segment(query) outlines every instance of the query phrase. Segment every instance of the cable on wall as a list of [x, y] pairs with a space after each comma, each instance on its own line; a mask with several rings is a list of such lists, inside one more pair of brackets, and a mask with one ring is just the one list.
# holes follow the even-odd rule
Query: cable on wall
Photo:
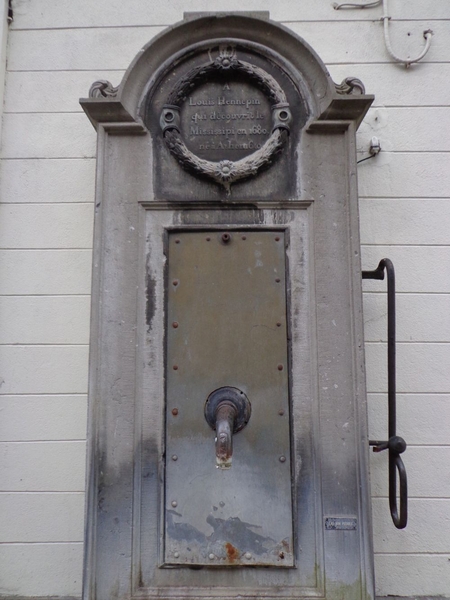
[[430, 48], [433, 31], [430, 29], [425, 30], [423, 34], [425, 41], [425, 46], [419, 55], [413, 59], [407, 58], [402, 58], [395, 54], [392, 48], [389, 32], [389, 22], [391, 18], [388, 13], [388, 0], [377, 0], [367, 3], [334, 3], [332, 7], [336, 10], [344, 8], [362, 8], [360, 9], [371, 8], [380, 5], [382, 2], [384, 15], [379, 19], [383, 21], [384, 35], [384, 39], [387, 51], [392, 58], [397, 62], [405, 64], [406, 69], [412, 64], [420, 61], [426, 55]]

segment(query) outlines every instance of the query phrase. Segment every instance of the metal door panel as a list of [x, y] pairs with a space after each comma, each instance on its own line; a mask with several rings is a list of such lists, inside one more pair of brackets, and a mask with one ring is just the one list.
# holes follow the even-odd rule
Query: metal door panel
[[[167, 376], [165, 534], [165, 565], [249, 566], [294, 567], [289, 414], [289, 360], [286, 315], [286, 237], [284, 231], [252, 230], [172, 231], [168, 235], [166, 372]], [[204, 418], [204, 406], [210, 393], [224, 386], [232, 386], [242, 391], [251, 403], [251, 417], [246, 427], [233, 436], [234, 449], [231, 469], [216, 469], [215, 434]]]

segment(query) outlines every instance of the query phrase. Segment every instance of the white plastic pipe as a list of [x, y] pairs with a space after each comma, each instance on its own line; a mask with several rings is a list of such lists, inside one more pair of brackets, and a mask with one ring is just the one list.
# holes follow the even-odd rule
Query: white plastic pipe
[[421, 60], [427, 53], [431, 45], [431, 38], [433, 34], [432, 29], [425, 30], [423, 33], [425, 40], [425, 46], [419, 55], [414, 58], [402, 58], [394, 53], [390, 39], [389, 32], [389, 22], [391, 18], [388, 13], [388, 0], [376, 0], [364, 4], [360, 3], [344, 3], [340, 4], [336, 3], [333, 4], [334, 9], [338, 10], [342, 8], [369, 8], [377, 6], [383, 1], [383, 16], [379, 19], [383, 21], [384, 33], [384, 39], [387, 51], [392, 58], [397, 62], [405, 64], [406, 67]]
[[404, 59], [396, 55], [393, 51], [389, 35], [389, 22], [391, 18], [388, 14], [388, 0], [383, 0], [383, 7], [384, 15], [380, 18], [383, 22], [384, 28], [384, 34], [385, 44], [388, 52], [393, 59], [398, 62], [404, 63], [406, 67], [409, 67], [410, 65], [419, 61], [425, 56], [429, 49], [431, 45], [431, 39], [433, 32], [429, 29], [424, 31], [423, 34], [426, 41], [425, 46], [420, 54], [416, 58], [410, 59], [408, 58]]

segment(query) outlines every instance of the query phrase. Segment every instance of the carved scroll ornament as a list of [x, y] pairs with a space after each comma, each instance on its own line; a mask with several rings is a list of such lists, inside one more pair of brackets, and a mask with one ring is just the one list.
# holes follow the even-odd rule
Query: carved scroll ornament
[[[183, 168], [197, 175], [206, 177], [225, 187], [229, 195], [231, 184], [254, 175], [262, 168], [271, 164], [275, 156], [282, 148], [288, 136], [291, 114], [285, 93], [274, 78], [261, 68], [237, 58], [235, 48], [229, 45], [219, 47], [219, 55], [213, 60], [191, 70], [178, 80], [168, 97], [161, 114], [160, 124], [166, 146]], [[181, 137], [180, 126], [180, 107], [195, 87], [206, 81], [211, 74], [226, 71], [244, 74], [250, 80], [265, 94], [272, 104], [272, 130], [269, 138], [262, 147], [251, 154], [237, 161], [225, 160], [215, 162], [202, 159], [189, 150]]]
[[335, 84], [335, 87], [338, 94], [348, 95], [355, 94], [353, 95], [360, 94], [365, 95], [365, 89], [364, 85], [360, 79], [353, 77], [347, 77], [339, 84]]
[[119, 87], [114, 87], [109, 81], [105, 80], [98, 80], [93, 83], [90, 88], [89, 93], [89, 98], [101, 98], [116, 97], [118, 92]]

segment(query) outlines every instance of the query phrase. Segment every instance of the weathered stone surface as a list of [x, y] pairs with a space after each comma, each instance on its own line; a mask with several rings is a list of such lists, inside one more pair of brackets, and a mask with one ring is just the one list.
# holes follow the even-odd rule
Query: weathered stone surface
[[[339, 94], [320, 61], [306, 44], [267, 20], [266, 15], [194, 15], [147, 46], [132, 64], [115, 94], [82, 100], [82, 105], [99, 133], [99, 160], [95, 243], [90, 392], [91, 437], [89, 447], [88, 521], [85, 598], [105, 599], [116, 593], [126, 598], [143, 589], [148, 597], [157, 597], [162, 587], [178, 595], [215, 597], [267, 594], [285, 599], [288, 588], [299, 598], [321, 593], [331, 600], [345, 592], [360, 600], [373, 596], [365, 419], [365, 401], [357, 199], [355, 180], [355, 131], [373, 99], [350, 87]], [[211, 463], [215, 475], [213, 441], [193, 382], [206, 369], [202, 384], [216, 372], [208, 362], [220, 341], [233, 331], [231, 324], [201, 324], [200, 319], [210, 310], [203, 262], [193, 256], [179, 275], [173, 257], [186, 246], [198, 252], [220, 234], [219, 244], [248, 244], [262, 234], [265, 242], [252, 253], [250, 270], [262, 268], [263, 244], [285, 239], [283, 266], [272, 266], [274, 293], [286, 276], [287, 360], [279, 359], [270, 375], [270, 352], [252, 368], [263, 368], [267, 381], [258, 404], [270, 412], [270, 396], [287, 395], [271, 383], [277, 374], [289, 377], [294, 547], [289, 542], [289, 500], [279, 501], [264, 489], [264, 476], [254, 484], [263, 498], [254, 499], [238, 473], [242, 494], [226, 489], [224, 504], [236, 502], [234, 532], [239, 523], [254, 542], [252, 550], [233, 544], [226, 555], [216, 547], [228, 516], [203, 473]], [[273, 528], [256, 530], [245, 499], [260, 513], [264, 510], [284, 513], [282, 527], [288, 565], [295, 555], [295, 568], [269, 569], [208, 569], [209, 560], [270, 562], [270, 556], [253, 557], [262, 540], [280, 543]], [[253, 396], [244, 376], [257, 353], [246, 352], [246, 361], [229, 347], [217, 369], [217, 386], [243, 387]], [[287, 428], [279, 427], [260, 454], [284, 468], [290, 464], [279, 436], [289, 445]], [[225, 291], [210, 293], [227, 322], [245, 301], [230, 282], [231, 298]], [[272, 422], [256, 412], [236, 443], [237, 452], [249, 434], [267, 440]], [[194, 466], [180, 471], [186, 478], [181, 485], [174, 479], [187, 457], [201, 462], [200, 452], [210, 438], [212, 452], [198, 478]], [[324, 530], [324, 517], [347, 517], [357, 524], [352, 530]], [[201, 309], [184, 277], [206, 293], [203, 315], [189, 311], [190, 302]], [[199, 367], [194, 347], [203, 331], [213, 345]], [[199, 522], [193, 510], [211, 500], [211, 515]], [[180, 310], [167, 299], [174, 289], [187, 295]], [[248, 473], [247, 484], [257, 471], [258, 456], [242, 451], [252, 469]], [[166, 550], [157, 531], [165, 510], [167, 525]], [[164, 568], [166, 563], [206, 565], [202, 570]], [[191, 560], [192, 547], [177, 547], [185, 541], [210, 554]], [[222, 284], [220, 263], [208, 279]], [[240, 336], [249, 319], [244, 312], [237, 320]], [[194, 331], [178, 345], [173, 340], [187, 329]], [[271, 482], [279, 471], [267, 468], [267, 480]], [[215, 384], [208, 380], [208, 390], [198, 387], [201, 399]], [[187, 361], [198, 375], [183, 374]], [[173, 433], [184, 423], [189, 430], [183, 435]], [[269, 487], [286, 490], [286, 479]], [[202, 414], [185, 415], [188, 406]], [[204, 260], [211, 262], [216, 254], [209, 251]], [[254, 338], [264, 351], [264, 337]], [[274, 564], [281, 566], [281, 546]], [[165, 495], [160, 483], [168, 476]], [[187, 493], [192, 510], [185, 508]]]

